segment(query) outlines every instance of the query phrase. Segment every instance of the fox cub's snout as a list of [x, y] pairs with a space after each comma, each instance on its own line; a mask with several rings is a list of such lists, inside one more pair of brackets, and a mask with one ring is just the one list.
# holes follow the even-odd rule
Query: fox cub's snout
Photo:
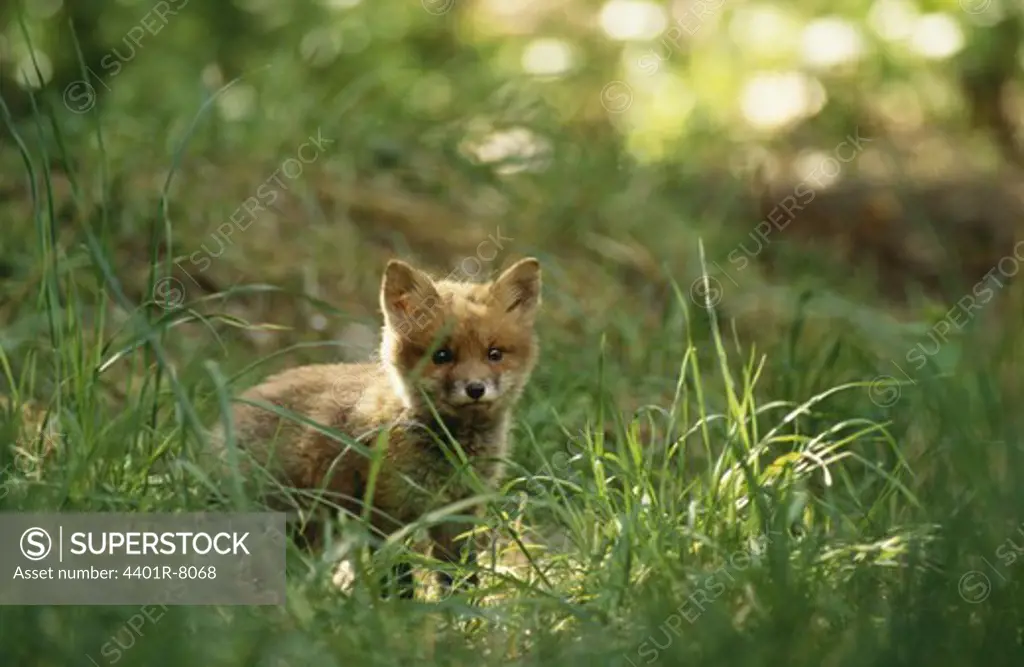
[[454, 415], [465, 413], [486, 413], [506, 409], [518, 399], [537, 360], [538, 347], [534, 331], [534, 320], [540, 301], [540, 265], [535, 258], [520, 260], [491, 283], [480, 284], [433, 280], [424, 273], [399, 260], [392, 260], [386, 268], [381, 288], [381, 304], [385, 318], [382, 348], [382, 358], [400, 391], [411, 407], [429, 398], [439, 412]]

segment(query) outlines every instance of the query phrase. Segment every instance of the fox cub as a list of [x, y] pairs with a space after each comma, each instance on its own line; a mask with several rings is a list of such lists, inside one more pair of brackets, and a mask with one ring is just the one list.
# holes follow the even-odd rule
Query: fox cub
[[[385, 535], [447, 504], [475, 495], [445, 432], [457, 441], [480, 479], [491, 486], [501, 479], [512, 410], [519, 399], [538, 359], [538, 344], [534, 324], [541, 298], [541, 274], [538, 260], [529, 257], [514, 264], [489, 283], [469, 283], [435, 279], [402, 261], [392, 260], [386, 266], [379, 295], [384, 321], [379, 363], [307, 365], [282, 372], [244, 393], [242, 398], [274, 404], [343, 433], [369, 448], [377, 447], [386, 431], [385, 452], [375, 480], [370, 517], [373, 527]], [[322, 497], [328, 504], [358, 515], [362, 509], [371, 462], [366, 455], [311, 427], [250, 404], [237, 403], [232, 407], [235, 438], [239, 450], [276, 476], [283, 485]], [[429, 535], [434, 558], [455, 563], [464, 556], [475, 563], [475, 550], [469, 542], [456, 539], [472, 526], [448, 522], [431, 527]], [[398, 572], [401, 596], [411, 597], [412, 573], [407, 567]], [[303, 535], [310, 547], [320, 544], [320, 527], [315, 524]], [[213, 439], [219, 460], [224, 461], [223, 431], [218, 426]], [[269, 505], [284, 510], [297, 508], [279, 496], [267, 498]], [[437, 574], [444, 587], [452, 585], [449, 575]]]

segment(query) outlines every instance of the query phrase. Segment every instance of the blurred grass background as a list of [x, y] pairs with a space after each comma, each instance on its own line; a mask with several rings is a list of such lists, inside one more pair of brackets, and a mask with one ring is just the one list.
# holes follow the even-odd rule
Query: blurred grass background
[[307, 561], [309, 576], [294, 576], [285, 608], [172, 608], [138, 632], [125, 624], [138, 608], [5, 608], [0, 611], [0, 665], [135, 665], [560, 664], [917, 665], [935, 661], [1019, 665], [1024, 651], [1022, 494], [1012, 471], [1021, 469], [1020, 228], [1024, 199], [1024, 7], [1008, 0], [856, 0], [843, 4], [733, 0], [505, 2], [486, 0], [263, 2], [34, 0], [0, 6], [0, 372], [3, 398], [0, 503], [9, 510], [165, 510], [198, 507], [198, 482], [169, 463], [195, 454], [197, 427], [218, 417], [219, 376], [235, 391], [288, 364], [369, 356], [379, 327], [376, 298], [383, 262], [396, 255], [443, 275], [487, 276], [518, 256], [535, 255], [544, 263], [543, 358], [516, 418], [517, 448], [506, 503], [492, 509], [502, 548], [480, 606], [461, 598], [413, 604], [341, 597], [322, 580], [329, 564]]

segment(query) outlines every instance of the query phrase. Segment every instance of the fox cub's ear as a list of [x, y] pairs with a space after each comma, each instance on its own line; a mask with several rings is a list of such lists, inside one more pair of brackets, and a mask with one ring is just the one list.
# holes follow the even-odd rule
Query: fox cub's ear
[[389, 324], [402, 334], [408, 334], [425, 329], [430, 322], [435, 318], [440, 299], [432, 280], [426, 274], [399, 260], [390, 260], [386, 266], [381, 287], [381, 307]]
[[502, 273], [494, 282], [492, 286], [492, 292], [506, 312], [531, 320], [541, 302], [541, 274], [539, 261], [531, 257], [519, 261]]

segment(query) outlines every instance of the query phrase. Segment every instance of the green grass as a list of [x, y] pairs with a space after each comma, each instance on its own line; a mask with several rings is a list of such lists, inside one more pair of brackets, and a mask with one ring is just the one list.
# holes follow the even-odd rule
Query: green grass
[[[686, 196], [591, 193], [583, 216], [562, 198], [583, 178], [614, 183], [615, 157], [598, 150], [555, 162], [548, 182], [527, 174], [512, 182], [470, 170], [451, 179], [496, 187], [527, 212], [503, 217], [512, 241], [494, 264], [513, 256], [539, 255], [546, 271], [541, 362], [517, 414], [510, 475], [485, 515], [498, 540], [477, 593], [409, 601], [381, 600], [370, 576], [345, 597], [330, 586], [331, 563], [291, 551], [287, 603], [279, 608], [167, 608], [133, 634], [127, 623], [140, 608], [7, 607], [0, 609], [0, 663], [7, 665], [311, 665], [828, 665], [1019, 664], [1024, 650], [1024, 567], [1005, 557], [1008, 540], [1023, 545], [1024, 495], [1012, 474], [1021, 467], [1019, 400], [1011, 377], [1019, 356], [1010, 294], [994, 310], [1012, 314], [969, 326], [948, 366], [931, 363], [883, 407], [872, 401], [872, 383], [921, 338], [884, 331], [882, 317], [858, 330], [817, 322], [806, 310], [791, 322], [732, 322], [692, 297], [691, 283], [709, 260], [693, 240], [706, 237], [708, 257], [726, 257], [730, 243], [712, 232], [720, 221], [677, 206]], [[0, 449], [3, 511], [171, 511], [202, 508], [205, 489], [197, 471], [176, 463], [194, 461], [202, 430], [236, 392], [276, 367], [352, 354], [337, 338], [353, 324], [376, 328], [375, 293], [385, 257], [398, 255], [448, 273], [492, 228], [484, 224], [417, 235], [398, 223], [358, 221], [341, 213], [351, 188], [320, 194], [317, 189], [368, 172], [366, 127], [399, 119], [397, 110], [352, 108], [342, 125], [314, 111], [284, 128], [267, 124], [242, 137], [229, 137], [207, 106], [176, 124], [157, 167], [103, 136], [118, 118], [77, 127], [44, 96], [30, 124], [4, 123], [17, 142], [0, 156], [5, 166], [19, 162], [35, 190], [0, 207], [0, 248], [13, 259], [13, 277], [4, 281], [0, 363], [8, 403], [0, 417], [6, 441], [32, 453], [41, 443], [20, 409], [30, 402], [53, 419], [59, 445], [46, 460], [15, 459], [14, 446]], [[171, 265], [206, 243], [217, 226], [322, 122], [346, 149], [313, 165], [282, 201], [290, 227], [281, 232], [255, 224], [210, 266], [218, 288], [206, 295]], [[610, 238], [653, 255], [661, 275], [644, 273], [607, 243]], [[357, 520], [341, 527], [357, 548], [366, 538]], [[381, 571], [402, 553], [381, 551], [369, 565]], [[649, 212], [647, 226], [609, 210]], [[213, 184], [198, 155], [217, 157]], [[739, 289], [758, 290], [753, 267]], [[679, 215], [695, 223], [684, 235], [674, 223]], [[167, 285], [183, 291], [167, 309]]]

